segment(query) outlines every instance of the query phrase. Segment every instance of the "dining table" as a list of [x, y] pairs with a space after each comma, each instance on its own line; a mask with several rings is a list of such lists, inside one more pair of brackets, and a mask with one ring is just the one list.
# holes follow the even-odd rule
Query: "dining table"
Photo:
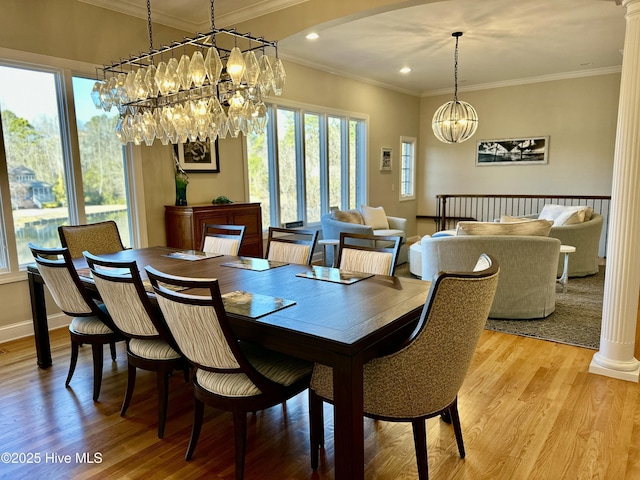
[[[431, 283], [417, 279], [380, 275], [356, 277], [343, 276], [346, 280], [314, 275], [312, 265], [276, 264], [262, 259], [262, 268], [251, 268], [251, 262], [241, 262], [244, 258], [224, 255], [190, 259], [177, 249], [164, 246], [125, 250], [100, 256], [110, 260], [125, 261], [135, 260], [144, 279], [147, 264], [166, 273], [199, 278], [217, 278], [222, 295], [240, 291], [285, 300], [287, 306], [255, 317], [227, 311], [230, 324], [238, 339], [256, 342], [268, 348], [309, 361], [333, 367], [334, 408], [335, 479], [358, 480], [364, 478], [363, 376], [363, 365], [369, 360], [391, 350], [411, 335], [417, 324], [428, 295]], [[46, 368], [51, 365], [44, 286], [36, 265], [31, 264], [28, 271], [38, 363], [39, 367]], [[89, 276], [81, 276], [87, 288], [96, 292]], [[77, 269], [86, 269], [86, 262], [81, 258], [73, 261]], [[323, 270], [335, 274], [339, 270]]]

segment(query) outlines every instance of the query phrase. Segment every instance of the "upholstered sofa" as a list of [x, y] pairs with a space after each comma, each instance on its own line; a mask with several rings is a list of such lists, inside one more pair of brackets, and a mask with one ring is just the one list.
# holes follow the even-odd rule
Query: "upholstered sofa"
[[[406, 242], [406, 230], [407, 220], [399, 217], [387, 216], [383, 210], [368, 208], [369, 215], [363, 215], [362, 210], [367, 208], [363, 207], [359, 210], [337, 211], [322, 215], [321, 220], [323, 239], [340, 239], [340, 232], [386, 236], [390, 235], [402, 237], [400, 248], [398, 255], [397, 264], [402, 264], [408, 261], [408, 252]], [[333, 253], [332, 249], [327, 249], [327, 261], [330, 266], [333, 261]], [[376, 214], [372, 214], [372, 210], [377, 210]], [[384, 221], [381, 219], [384, 214]]]
[[[558, 225], [554, 224], [551, 228], [549, 236], [560, 240], [563, 245], [568, 245], [576, 247], [576, 252], [570, 255], [568, 265], [568, 277], [582, 277], [598, 273], [599, 269], [599, 247], [604, 218], [600, 214], [592, 213], [588, 218], [581, 222], [577, 223]], [[558, 278], [562, 274], [564, 266], [562, 255], [558, 262], [557, 272]], [[527, 216], [527, 218], [539, 218], [538, 214]]]
[[481, 253], [486, 253], [495, 257], [500, 267], [499, 282], [490, 314], [491, 318], [518, 319], [531, 319], [548, 317], [555, 309], [557, 267], [561, 242], [555, 238], [543, 236], [493, 235], [471, 235], [467, 236], [444, 236], [435, 238], [428, 236], [421, 238], [422, 279], [430, 281], [442, 270], [462, 271], [472, 269]]

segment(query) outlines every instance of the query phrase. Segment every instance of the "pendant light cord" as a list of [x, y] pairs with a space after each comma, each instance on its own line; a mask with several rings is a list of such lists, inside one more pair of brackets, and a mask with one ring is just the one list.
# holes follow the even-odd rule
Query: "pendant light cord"
[[[210, 4], [211, 24], [211, 31], [215, 31], [215, 27], [214, 6], [214, 0], [210, 0]], [[212, 35], [211, 42], [212, 46], [215, 47], [216, 45], [215, 35]]]

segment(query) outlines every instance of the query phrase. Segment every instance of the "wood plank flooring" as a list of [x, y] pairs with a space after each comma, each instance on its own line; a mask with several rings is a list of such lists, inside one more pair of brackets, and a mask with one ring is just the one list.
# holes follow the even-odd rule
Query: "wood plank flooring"
[[[588, 374], [588, 366], [594, 351], [544, 341], [485, 331], [460, 395], [459, 406], [467, 455], [465, 460], [459, 459], [452, 428], [436, 418], [428, 421], [429, 466], [431, 479], [541, 479], [595, 479], [630, 480], [640, 478], [640, 405], [638, 384]], [[66, 328], [52, 332], [53, 367], [41, 371], [36, 365], [33, 340], [28, 338], [0, 345], [0, 452], [16, 453], [15, 460], [37, 460], [29, 454], [39, 454], [40, 464], [0, 463], [0, 478], [95, 479], [232, 479], [234, 474], [231, 415], [208, 408], [200, 440], [191, 462], [183, 460], [191, 429], [192, 391], [179, 372], [171, 377], [169, 407], [165, 439], [157, 439], [155, 378], [152, 373], [140, 371], [132, 402], [125, 418], [118, 415], [126, 383], [126, 356], [120, 346], [116, 364], [106, 358], [100, 402], [91, 401], [92, 374], [90, 348], [82, 348], [77, 370], [68, 390], [64, 386], [70, 350]], [[326, 449], [320, 453], [321, 470], [314, 474], [309, 467], [307, 397], [305, 392], [281, 406], [250, 416], [246, 460], [246, 479], [306, 479], [321, 480], [333, 478], [333, 425], [331, 407], [326, 405]], [[417, 478], [414, 449], [410, 425], [365, 420], [366, 475], [368, 479], [389, 480]], [[83, 454], [94, 463], [81, 462]]]

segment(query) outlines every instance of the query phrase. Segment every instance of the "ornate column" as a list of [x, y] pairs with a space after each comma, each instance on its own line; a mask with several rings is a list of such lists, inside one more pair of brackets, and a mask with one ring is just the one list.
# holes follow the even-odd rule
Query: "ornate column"
[[622, 4], [626, 9], [626, 27], [621, 80], [612, 190], [612, 198], [609, 222], [609, 232], [600, 349], [594, 356], [589, 368], [590, 372], [627, 380], [638, 382], [640, 377], [640, 363], [634, 356], [635, 334], [640, 283], [640, 0], [623, 0]]

